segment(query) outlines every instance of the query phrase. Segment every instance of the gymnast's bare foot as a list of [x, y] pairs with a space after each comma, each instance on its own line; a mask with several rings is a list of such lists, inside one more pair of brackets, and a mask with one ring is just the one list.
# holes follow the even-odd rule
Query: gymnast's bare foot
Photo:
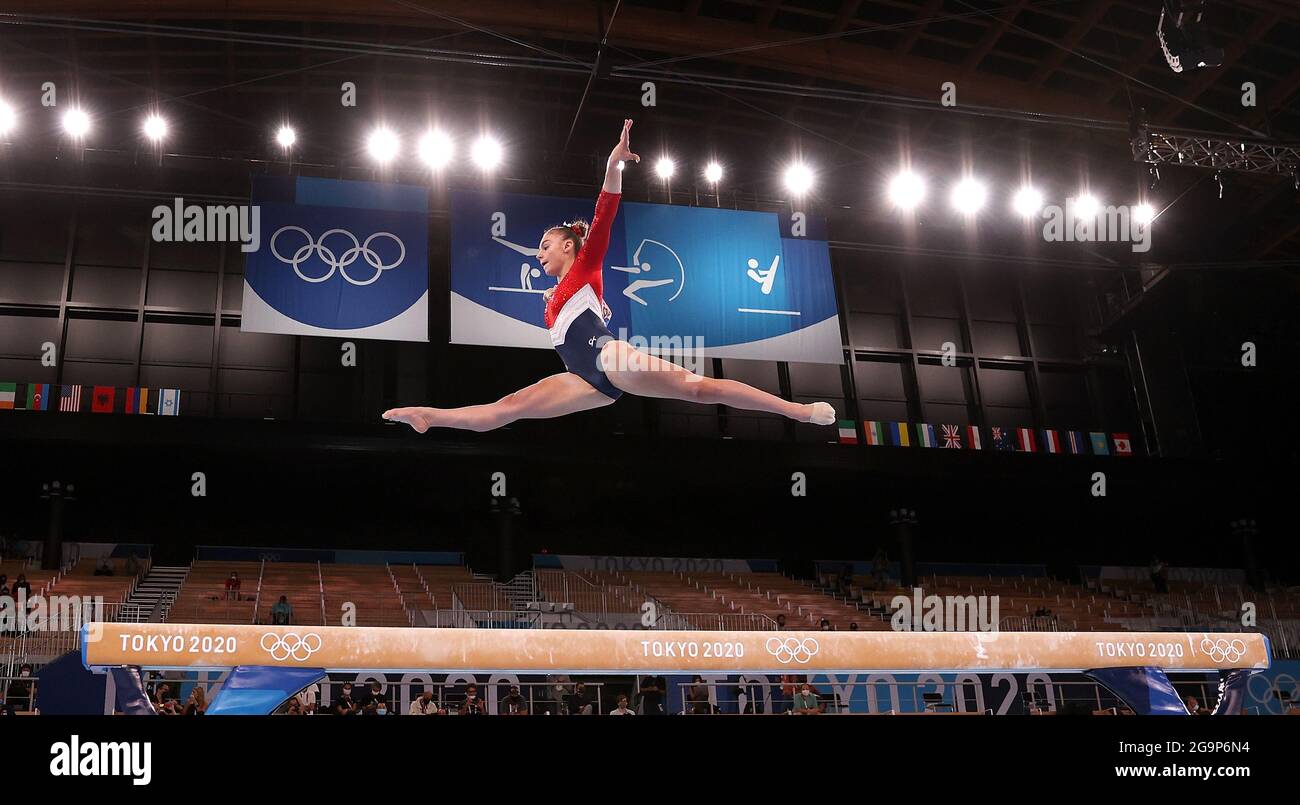
[[425, 407], [405, 407], [390, 409], [383, 413], [382, 417], [387, 420], [403, 422], [409, 425], [418, 433], [424, 433], [436, 424], [435, 413], [436, 409]]

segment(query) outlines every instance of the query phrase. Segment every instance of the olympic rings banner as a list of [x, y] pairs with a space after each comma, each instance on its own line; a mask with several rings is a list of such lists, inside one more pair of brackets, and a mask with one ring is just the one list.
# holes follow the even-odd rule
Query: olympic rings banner
[[[843, 350], [824, 222], [800, 212], [780, 214], [623, 201], [613, 224], [604, 269], [605, 300], [613, 313], [609, 326], [615, 335], [657, 354], [683, 352], [700, 356], [842, 364]], [[543, 273], [535, 257], [542, 233], [549, 227], [575, 217], [591, 218], [595, 198], [568, 198], [455, 190], [451, 195], [451, 343], [552, 349], [544, 324], [542, 293], [556, 282]]]
[[252, 204], [260, 210], [260, 234], [253, 237], [259, 247], [246, 258], [241, 327], [242, 331], [428, 342], [428, 208], [426, 187], [301, 177], [254, 177]]
[[95, 622], [82, 628], [83, 660], [87, 667], [131, 665], [149, 668], [218, 669], [242, 665], [317, 668], [333, 671], [498, 671], [557, 673], [838, 673], [860, 671], [1074, 671], [1113, 667], [1151, 666], [1175, 670], [1206, 671], [1231, 668], [1267, 669], [1270, 662], [1266, 638], [1258, 634], [1213, 633], [1005, 632], [779, 632], [380, 628]]

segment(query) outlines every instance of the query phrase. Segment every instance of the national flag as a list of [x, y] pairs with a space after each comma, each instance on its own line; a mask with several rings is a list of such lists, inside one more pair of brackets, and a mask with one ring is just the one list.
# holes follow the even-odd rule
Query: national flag
[[841, 420], [837, 422], [840, 444], [856, 444], [858, 443], [856, 426], [854, 420]]
[[942, 441], [940, 447], [954, 449], [962, 449], [962, 442], [961, 427], [957, 425], [942, 425], [941, 430], [940, 437]]
[[180, 401], [180, 390], [176, 389], [160, 389], [158, 392], [158, 404], [157, 411], [159, 415], [179, 415]]
[[1052, 454], [1058, 454], [1062, 452], [1062, 445], [1057, 431], [1050, 429], [1044, 429], [1041, 431], [1042, 437], [1042, 441], [1045, 451]]
[[49, 406], [50, 388], [49, 384], [28, 384], [27, 395], [27, 409], [43, 411], [49, 410]]
[[1087, 443], [1082, 432], [1076, 431], [1068, 431], [1066, 435], [1066, 444], [1068, 448], [1068, 452], [1072, 454], [1087, 454]]
[[1015, 434], [1017, 450], [1024, 452], [1038, 452], [1035, 437], [1032, 429], [1026, 428], [1015, 428]]
[[134, 387], [128, 387], [125, 389], [124, 404], [124, 413], [129, 414], [138, 414], [138, 388]]
[[1015, 451], [1015, 444], [1012, 434], [1009, 429], [1000, 427], [990, 427], [993, 449], [1004, 451]]
[[144, 414], [151, 413], [148, 409], [149, 389], [142, 387], [130, 387], [126, 388], [124, 413], [129, 414]]
[[917, 423], [916, 428], [918, 446], [930, 448], [936, 447], [935, 434], [933, 426], [929, 424], [921, 423]]
[[17, 393], [17, 384], [12, 382], [0, 382], [0, 410], [13, 410], [15, 407], [15, 401]]
[[1092, 452], [1096, 455], [1110, 455], [1109, 444], [1105, 433], [1090, 432], [1089, 435], [1092, 448]]
[[896, 446], [905, 447], [910, 446], [910, 438], [909, 429], [907, 423], [893, 422], [889, 424], [891, 441]]
[[969, 449], [978, 450], [982, 450], [982, 445], [979, 426], [972, 425], [966, 427], [966, 433], [968, 437]]
[[82, 387], [79, 385], [63, 385], [61, 388], [59, 408], [60, 412], [80, 412], [81, 406]]
[[138, 391], [137, 413], [145, 415], [151, 415], [155, 413], [151, 409], [150, 394], [150, 389], [142, 386]]
[[104, 386], [94, 386], [92, 400], [92, 412], [101, 413], [112, 413], [114, 408], [115, 395], [116, 387]]
[[877, 446], [881, 446], [886, 444], [885, 437], [885, 431], [883, 423], [878, 421], [867, 421], [864, 428], [868, 445]]
[[1115, 455], [1133, 455], [1133, 450], [1129, 433], [1112, 433], [1115, 449]]

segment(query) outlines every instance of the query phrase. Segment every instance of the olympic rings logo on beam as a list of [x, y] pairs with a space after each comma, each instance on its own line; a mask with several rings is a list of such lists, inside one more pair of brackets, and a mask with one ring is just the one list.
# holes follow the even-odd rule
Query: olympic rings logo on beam
[[1223, 639], [1213, 639], [1206, 637], [1201, 641], [1200, 648], [1213, 662], [1235, 662], [1245, 655], [1246, 648], [1244, 642], [1238, 639], [1230, 641]]
[[[304, 228], [296, 226], [283, 226], [271, 236], [270, 248], [273, 255], [282, 262], [291, 266], [299, 278], [310, 283], [321, 283], [331, 278], [336, 271], [350, 284], [360, 286], [372, 284], [379, 279], [383, 272], [401, 265], [406, 255], [405, 245], [400, 238], [390, 232], [378, 232], [371, 235], [362, 242], [352, 233], [340, 228], [331, 229], [323, 233], [317, 241]], [[384, 264], [379, 256], [369, 245], [378, 237], [387, 237], [397, 244], [401, 255], [391, 264]], [[290, 258], [282, 254], [277, 249], [277, 239], [285, 232], [298, 232], [306, 239], [306, 243], [296, 249]], [[310, 277], [299, 268], [312, 254], [316, 254], [325, 265], [329, 267], [329, 272], [320, 277]], [[371, 278], [359, 281], [348, 274], [347, 267], [355, 262], [360, 256], [376, 271]], [[324, 245], [327, 238], [334, 234], [340, 234], [351, 240], [354, 245], [338, 255]]]
[[275, 661], [284, 661], [290, 658], [300, 662], [308, 660], [310, 656], [322, 648], [322, 639], [318, 634], [310, 633], [300, 636], [296, 633], [290, 632], [282, 635], [271, 633], [267, 633], [262, 636], [260, 643], [263, 650], [267, 651]]
[[817, 640], [811, 637], [801, 640], [794, 637], [784, 638], [771, 637], [766, 641], [765, 649], [783, 664], [788, 664], [792, 661], [801, 664], [807, 664], [819, 651], [819, 644]]

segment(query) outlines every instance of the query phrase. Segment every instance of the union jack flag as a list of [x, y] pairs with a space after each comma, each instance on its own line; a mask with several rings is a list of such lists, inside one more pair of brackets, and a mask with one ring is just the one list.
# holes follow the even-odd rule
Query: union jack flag
[[942, 425], [941, 432], [942, 443], [941, 448], [951, 448], [962, 449], [961, 432], [960, 426], [954, 425]]

